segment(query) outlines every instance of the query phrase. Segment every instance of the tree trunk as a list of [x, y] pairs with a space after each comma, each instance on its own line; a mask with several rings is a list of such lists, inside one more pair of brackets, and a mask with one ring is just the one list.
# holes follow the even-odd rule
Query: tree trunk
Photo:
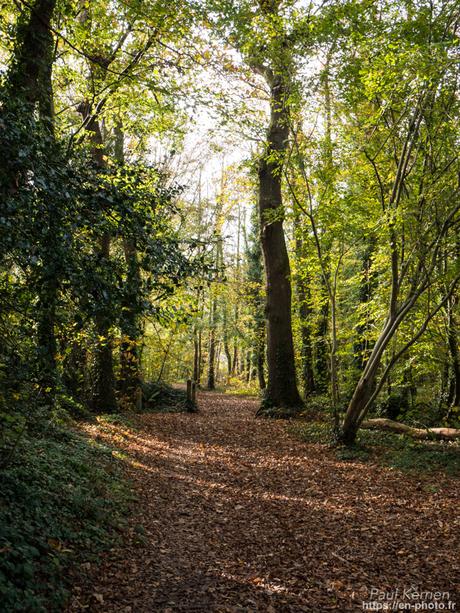
[[216, 350], [216, 332], [215, 328], [216, 308], [216, 299], [212, 297], [211, 301], [210, 324], [209, 346], [208, 359], [208, 365], [207, 388], [209, 390], [215, 390], [215, 372]]
[[[54, 47], [51, 26], [56, 0], [37, 0], [30, 5], [30, 10], [21, 15], [18, 21], [13, 61], [7, 75], [5, 86], [10, 107], [4, 108], [16, 115], [25, 114], [26, 119], [32, 120], [37, 107], [40, 124], [44, 129], [45, 145], [54, 146], [54, 112], [52, 84], [53, 51]], [[43, 225], [42, 240], [39, 246], [42, 263], [42, 271], [37, 284], [38, 303], [37, 314], [37, 330], [38, 376], [41, 386], [41, 393], [48, 402], [53, 403], [57, 379], [56, 363], [57, 345], [55, 332], [56, 314], [60, 281], [60, 264], [56, 259], [59, 253], [58, 240], [60, 225], [60, 212], [54, 203], [50, 203], [40, 221]], [[18, 177], [12, 177], [12, 184], [18, 185]]]
[[51, 30], [51, 24], [57, 0], [35, 0], [30, 6], [30, 11], [23, 14], [27, 17], [20, 16], [17, 29], [14, 57], [12, 66], [8, 73], [6, 88], [9, 93], [8, 98], [16, 100], [20, 100], [31, 106], [31, 112], [37, 104], [41, 121], [47, 123], [51, 132], [54, 118], [52, 87], [51, 80], [53, 60], [53, 36]]
[[266, 389], [265, 370], [265, 344], [263, 338], [262, 339], [261, 346], [259, 345], [257, 353], [257, 374], [260, 391], [264, 391]]
[[311, 325], [309, 321], [312, 315], [311, 309], [308, 304], [308, 289], [304, 288], [299, 288], [299, 316], [301, 320], [301, 341], [302, 347], [301, 351], [302, 369], [302, 384], [304, 395], [307, 396], [315, 392], [316, 390], [313, 365], [313, 357], [311, 333]]
[[378, 339], [373, 348], [368, 361], [355, 388], [353, 395], [348, 406], [339, 437], [341, 442], [348, 445], [354, 443], [360, 424], [364, 417], [370, 401], [375, 391], [377, 374], [380, 366], [383, 353], [393, 337], [404, 316], [402, 310], [398, 313], [388, 318]]
[[353, 395], [348, 407], [343, 424], [342, 425], [340, 436], [340, 441], [346, 445], [352, 445], [355, 441], [357, 432], [359, 428], [359, 417], [365, 408], [372, 395], [374, 388], [375, 378], [375, 374], [370, 378], [361, 377], [361, 378], [356, 387]]
[[[238, 370], [240, 370], [242, 357], [238, 352], [238, 328], [240, 309], [239, 300], [237, 299], [234, 306], [233, 328], [234, 332], [234, 337], [233, 356], [231, 372], [232, 375], [238, 374]], [[241, 281], [240, 277], [241, 267], [240, 255], [241, 239], [241, 207], [238, 203], [237, 241], [236, 246], [236, 258], [235, 281], [236, 287], [239, 288]]]
[[195, 329], [194, 334], [194, 366], [193, 370], [194, 374], [194, 379], [198, 387], [201, 382], [202, 373], [203, 369], [202, 346], [202, 333], [201, 328], [198, 330]]
[[233, 347], [232, 366], [231, 374], [233, 375], [237, 374], [238, 364], [239, 364], [238, 347], [237, 342], [235, 339]]
[[[123, 248], [127, 270], [125, 288], [125, 294], [122, 307], [122, 316], [120, 324], [121, 334], [120, 357], [120, 376], [118, 385], [123, 403], [130, 407], [135, 407], [139, 396], [140, 378], [140, 364], [139, 345], [141, 333], [141, 327], [136, 313], [136, 309], [141, 291], [141, 277], [136, 246], [134, 239], [126, 236], [123, 240]], [[114, 156], [118, 163], [123, 164], [125, 160], [124, 155], [124, 135], [120, 122], [115, 127], [115, 141]]]
[[138, 395], [138, 388], [141, 382], [140, 367], [139, 345], [141, 333], [141, 328], [135, 310], [141, 288], [141, 281], [137, 251], [133, 240], [124, 238], [123, 247], [127, 268], [126, 286], [128, 291], [123, 307], [122, 317], [120, 325], [122, 338], [120, 348], [120, 374], [119, 387], [122, 398], [130, 406], [135, 406]]
[[266, 389], [265, 372], [265, 348], [266, 328], [264, 306], [264, 299], [262, 291], [263, 285], [263, 272], [262, 253], [260, 241], [260, 224], [258, 211], [255, 206], [251, 214], [251, 222], [250, 241], [246, 243], [247, 274], [248, 288], [247, 294], [251, 311], [253, 326], [253, 333], [252, 337], [254, 366], [256, 371], [260, 389], [262, 390]]
[[[91, 403], [94, 411], [99, 412], [115, 412], [117, 408], [113, 362], [113, 342], [111, 337], [110, 322], [105, 312], [99, 311], [95, 318], [95, 327], [98, 338], [95, 353], [95, 369], [93, 394]], [[100, 238], [99, 251], [102, 262], [106, 261], [109, 266], [110, 254], [110, 235], [105, 234]]]
[[[93, 396], [91, 404], [95, 412], [115, 412], [117, 408], [113, 362], [113, 342], [111, 336], [111, 322], [107, 312], [108, 304], [105, 309], [100, 309], [95, 318], [95, 327], [98, 338], [95, 353], [95, 369]], [[91, 110], [87, 103], [82, 103], [78, 109], [87, 122], [86, 129], [90, 134], [93, 150], [92, 154], [95, 162], [101, 169], [106, 164], [103, 152], [103, 140], [99, 120], [89, 117]], [[99, 240], [98, 251], [102, 266], [110, 265], [110, 256], [111, 238], [108, 233], [104, 233]]]
[[231, 376], [232, 370], [232, 361], [230, 349], [228, 339], [228, 326], [227, 309], [225, 303], [223, 306], [223, 338], [224, 352], [226, 357], [227, 363], [227, 382], [229, 382]]
[[455, 310], [456, 302], [456, 296], [453, 296], [448, 307], [448, 344], [450, 357], [451, 367], [449, 382], [448, 402], [449, 406], [460, 406], [460, 360], [459, 343], [458, 330]]
[[259, 186], [259, 207], [261, 230], [261, 239], [266, 275], [267, 356], [268, 366], [268, 382], [265, 401], [266, 407], [278, 407], [293, 408], [301, 406], [301, 400], [297, 389], [291, 319], [291, 291], [290, 266], [283, 228], [283, 207], [281, 186], [283, 161], [288, 142], [289, 130], [286, 112], [286, 92], [280, 76], [271, 74], [269, 80], [271, 92], [271, 118], [267, 136], [266, 150], [260, 160], [258, 172]]
[[[329, 357], [328, 339], [330, 300], [327, 291], [325, 280], [321, 277], [322, 298], [323, 302], [320, 309], [319, 320], [315, 332], [315, 380], [316, 390], [321, 393], [326, 393], [328, 390], [328, 383], [330, 379], [329, 370], [330, 366]], [[330, 277], [329, 269], [327, 273]]]
[[312, 310], [310, 304], [310, 292], [309, 281], [303, 272], [304, 266], [304, 244], [302, 236], [303, 229], [300, 225], [299, 217], [297, 214], [294, 219], [295, 237], [295, 247], [298, 272], [296, 276], [296, 284], [298, 307], [298, 311], [300, 322], [301, 348], [301, 362], [302, 364], [301, 377], [303, 392], [305, 397], [315, 392], [315, 385], [313, 363], [312, 330], [311, 329]]
[[[371, 270], [372, 262], [372, 258], [375, 246], [375, 241], [373, 238], [367, 246], [362, 256], [361, 276], [359, 288], [359, 300], [361, 304], [366, 304], [370, 303], [376, 284], [376, 279]], [[353, 360], [358, 370], [362, 371], [368, 359], [372, 348], [369, 339], [367, 338], [373, 323], [367, 311], [365, 322], [356, 327], [357, 339], [353, 347]]]
[[[457, 288], [452, 294], [446, 304], [447, 318], [447, 342], [450, 361], [448, 370], [449, 371], [447, 401], [450, 408], [460, 406], [460, 360], [459, 337], [459, 315], [458, 311], [459, 303], [459, 293]], [[457, 227], [455, 235], [455, 254], [458, 260], [460, 260], [460, 232]], [[445, 266], [447, 265], [447, 256], [445, 256], [446, 261]]]
[[200, 362], [199, 364], [200, 357], [199, 338], [197, 329], [194, 326], [193, 335], [194, 356], [193, 365], [193, 379], [198, 385], [200, 380]]
[[252, 357], [251, 352], [248, 348], [246, 355], [246, 369], [245, 378], [247, 383], [249, 383], [251, 379], [252, 361]]
[[336, 289], [334, 288], [331, 298], [331, 345], [330, 362], [331, 384], [331, 397], [334, 414], [335, 426], [337, 430], [339, 426], [339, 420], [338, 407], [340, 395], [339, 392], [338, 369], [337, 350], [338, 350], [337, 329], [337, 316], [336, 293]]
[[361, 426], [363, 429], [374, 429], [388, 431], [407, 435], [418, 440], [453, 440], [460, 439], [460, 429], [443, 427], [431, 428], [415, 428], [399, 422], [383, 418], [377, 418], [364, 421]]

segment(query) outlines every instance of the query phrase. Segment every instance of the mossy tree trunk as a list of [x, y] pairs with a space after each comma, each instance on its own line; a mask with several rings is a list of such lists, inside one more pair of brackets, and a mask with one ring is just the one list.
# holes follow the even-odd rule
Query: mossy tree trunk
[[[122, 241], [126, 265], [126, 278], [124, 295], [122, 307], [122, 316], [120, 322], [121, 339], [120, 350], [120, 372], [118, 384], [119, 393], [124, 405], [132, 408], [136, 406], [140, 392], [139, 388], [141, 380], [140, 369], [140, 342], [142, 330], [137, 311], [142, 289], [141, 275], [138, 257], [138, 252], [134, 238], [125, 236]], [[124, 137], [121, 122], [118, 122], [115, 127], [115, 139], [114, 156], [116, 161], [121, 165], [125, 163], [124, 146]]]
[[[54, 57], [54, 43], [51, 26], [57, 0], [36, 0], [20, 15], [17, 27], [13, 59], [5, 83], [8, 103], [3, 110], [15, 117], [20, 124], [23, 118], [27, 124], [38, 116], [44, 141], [43, 146], [51, 152], [54, 148], [54, 109], [51, 77]], [[57, 381], [56, 361], [57, 347], [55, 326], [61, 271], [59, 240], [60, 220], [60, 210], [57, 202], [46, 202], [38, 219], [43, 228], [38, 228], [40, 236], [41, 271], [36, 283], [38, 302], [36, 311], [37, 329], [38, 377], [42, 396], [48, 402], [53, 403]], [[21, 185], [22, 177], [11, 177], [11, 185]], [[28, 169], [24, 168], [24, 176]]]
[[[94, 411], [99, 412], [116, 412], [117, 406], [113, 354], [112, 321], [110, 309], [110, 305], [104, 303], [102, 295], [94, 319], [97, 340], [94, 355], [94, 369], [93, 390], [91, 404]], [[92, 145], [92, 153], [95, 164], [101, 168], [105, 167], [106, 163], [104, 156], [104, 146], [101, 127], [97, 117], [91, 115], [91, 108], [89, 104], [83, 102], [79, 108], [85, 122], [85, 128], [89, 133]], [[101, 268], [110, 267], [111, 249], [111, 235], [105, 231], [98, 239], [97, 252]]]

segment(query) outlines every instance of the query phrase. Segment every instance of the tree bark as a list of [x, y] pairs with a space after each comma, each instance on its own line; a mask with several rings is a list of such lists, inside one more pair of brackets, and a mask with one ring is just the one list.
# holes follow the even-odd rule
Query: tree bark
[[[96, 412], [115, 412], [117, 409], [117, 404], [115, 388], [115, 379], [113, 363], [113, 342], [111, 337], [110, 322], [105, 313], [101, 311], [95, 317], [95, 325], [98, 338], [95, 353], [95, 369], [94, 386], [91, 404], [93, 408]], [[110, 246], [111, 240], [109, 234], [104, 234], [101, 238], [99, 244], [99, 253], [101, 260], [109, 265], [110, 255]]]
[[265, 403], [267, 408], [276, 407], [294, 408], [301, 406], [301, 400], [297, 389], [292, 332], [290, 266], [283, 228], [283, 206], [281, 186], [283, 164], [288, 142], [289, 130], [287, 118], [286, 101], [287, 93], [280, 76], [270, 73], [268, 77], [271, 94], [271, 115], [266, 147], [259, 163], [258, 173], [259, 185], [259, 209], [261, 229], [261, 239], [266, 275], [267, 358], [268, 366], [268, 380]]
[[258, 346], [257, 357], [257, 374], [260, 391], [264, 391], [266, 389], [265, 368], [265, 344], [262, 339], [262, 347]]
[[208, 360], [208, 364], [207, 387], [208, 390], [215, 390], [215, 380], [216, 344], [216, 328], [215, 330], [216, 322], [215, 323], [216, 315], [216, 311], [217, 307], [216, 302], [216, 297], [211, 297], [210, 324], [209, 345]]
[[450, 371], [448, 397], [448, 404], [455, 407], [460, 405], [460, 357], [457, 315], [455, 311], [458, 300], [455, 293], [451, 298], [447, 305], [448, 313], [448, 325], [447, 336], [450, 359]]
[[47, 123], [51, 131], [54, 116], [51, 78], [53, 61], [53, 36], [51, 30], [51, 24], [57, 0], [36, 0], [30, 6], [27, 18], [20, 17], [17, 30], [13, 63], [9, 71], [6, 86], [11, 99], [21, 100], [32, 107], [38, 106], [39, 114], [42, 121]]
[[138, 388], [141, 382], [140, 367], [139, 345], [141, 333], [141, 328], [135, 310], [141, 288], [141, 282], [137, 250], [133, 240], [125, 238], [122, 243], [127, 267], [127, 275], [126, 284], [128, 291], [124, 304], [120, 328], [122, 338], [120, 348], [120, 372], [119, 387], [122, 398], [130, 406], [135, 406], [138, 393]]
[[226, 357], [227, 363], [227, 382], [229, 381], [231, 376], [232, 370], [232, 360], [228, 338], [228, 324], [227, 309], [226, 304], [222, 304], [223, 312], [223, 338], [224, 352]]
[[[136, 313], [136, 309], [141, 291], [141, 276], [135, 240], [131, 237], [124, 237], [122, 242], [126, 265], [125, 297], [123, 301], [122, 316], [120, 324], [121, 337], [120, 354], [120, 374], [118, 386], [123, 403], [131, 408], [136, 406], [141, 379], [140, 372], [140, 358], [139, 345], [141, 333], [141, 327]], [[124, 151], [124, 135], [120, 121], [115, 127], [115, 139], [114, 156], [119, 164], [124, 164], [125, 160]]]
[[[359, 300], [361, 305], [365, 305], [369, 304], [376, 286], [376, 279], [371, 270], [373, 253], [375, 248], [375, 240], [371, 239], [366, 247], [362, 256], [361, 275], [359, 290]], [[365, 322], [357, 326], [356, 331], [357, 335], [357, 339], [353, 347], [353, 360], [358, 370], [362, 371], [369, 357], [372, 347], [368, 337], [373, 321], [367, 312]]]
[[194, 349], [193, 370], [193, 380], [199, 385], [199, 354], [198, 335], [196, 327], [194, 327], [193, 332], [193, 345]]
[[301, 362], [302, 364], [301, 377], [303, 392], [305, 397], [315, 392], [315, 384], [313, 364], [312, 329], [311, 323], [312, 311], [310, 304], [310, 289], [308, 281], [302, 273], [304, 266], [304, 242], [302, 236], [302, 230], [297, 214], [294, 221], [296, 260], [297, 260], [298, 272], [296, 276], [296, 286], [298, 306], [298, 311], [300, 322], [301, 350]]
[[315, 334], [315, 376], [316, 390], [321, 393], [326, 393], [328, 390], [328, 383], [330, 379], [329, 370], [329, 357], [328, 341], [329, 315], [329, 296], [326, 297], [326, 291], [324, 279], [322, 277], [321, 282], [321, 286], [323, 290], [323, 303], [320, 309], [319, 319]]
[[[95, 412], [115, 412], [117, 408], [113, 359], [113, 343], [110, 330], [111, 324], [110, 320], [103, 308], [99, 310], [95, 317], [95, 326], [98, 339], [95, 352], [95, 371], [91, 404]], [[81, 103], [79, 110], [86, 122], [86, 129], [89, 133], [93, 147], [92, 152], [93, 158], [96, 165], [102, 168], [106, 165], [103, 152], [103, 139], [100, 125], [98, 119], [90, 116], [91, 110], [87, 103]], [[100, 237], [97, 251], [103, 266], [110, 265], [110, 257], [111, 237], [107, 232]]]
[[247, 275], [248, 288], [247, 292], [253, 325], [253, 331], [252, 338], [254, 367], [256, 371], [260, 390], [264, 391], [266, 387], [265, 372], [265, 351], [266, 327], [264, 309], [264, 299], [262, 290], [264, 281], [263, 278], [263, 272], [262, 253], [260, 241], [260, 224], [258, 211], [255, 206], [251, 214], [251, 222], [250, 241], [246, 243]]
[[361, 425], [362, 428], [367, 429], [375, 429], [393, 432], [400, 434], [406, 434], [411, 437], [420, 440], [454, 440], [460, 438], [460, 429], [442, 427], [434, 428], [415, 428], [399, 422], [383, 418], [376, 418], [374, 419], [366, 420]]

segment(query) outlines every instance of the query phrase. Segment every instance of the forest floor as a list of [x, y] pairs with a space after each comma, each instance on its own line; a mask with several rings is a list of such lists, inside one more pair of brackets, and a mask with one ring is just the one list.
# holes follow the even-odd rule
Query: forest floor
[[[217, 612], [308, 613], [362, 611], [373, 587], [390, 593], [399, 588], [398, 600], [403, 601], [402, 592], [413, 587], [422, 592], [448, 592], [460, 611], [460, 546], [458, 481], [445, 476], [430, 477], [410, 475], [375, 464], [340, 460], [324, 445], [303, 443], [293, 436], [283, 421], [254, 419], [257, 400], [214, 393], [199, 394], [199, 413], [146, 414], [139, 417], [134, 430], [107, 429], [106, 436], [125, 454], [138, 499], [134, 506], [125, 543], [103, 554], [99, 567], [88, 565], [76, 581], [70, 610], [136, 613]], [[409, 600], [413, 607], [418, 601], [416, 592]]]

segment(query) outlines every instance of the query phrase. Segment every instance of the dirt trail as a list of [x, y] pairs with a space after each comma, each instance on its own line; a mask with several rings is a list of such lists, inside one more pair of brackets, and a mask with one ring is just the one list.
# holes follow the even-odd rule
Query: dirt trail
[[[151, 414], [140, 417], [141, 429], [120, 445], [132, 460], [131, 473], [139, 498], [132, 520], [131, 539], [121, 548], [110, 551], [103, 559], [95, 577], [89, 574], [88, 585], [76, 589], [73, 610], [79, 610], [85, 602], [90, 611], [137, 613], [216, 612], [289, 612], [362, 611], [362, 601], [368, 601], [371, 587], [389, 591], [414, 586], [423, 591], [447, 591], [459, 610], [460, 547], [458, 483], [445, 479], [436, 488], [392, 470], [359, 463], [341, 462], [322, 446], [303, 444], [287, 434], [285, 421], [255, 420], [256, 401], [219, 394], [201, 393], [199, 414]], [[134, 527], [140, 523], [146, 529], [143, 537]]]

